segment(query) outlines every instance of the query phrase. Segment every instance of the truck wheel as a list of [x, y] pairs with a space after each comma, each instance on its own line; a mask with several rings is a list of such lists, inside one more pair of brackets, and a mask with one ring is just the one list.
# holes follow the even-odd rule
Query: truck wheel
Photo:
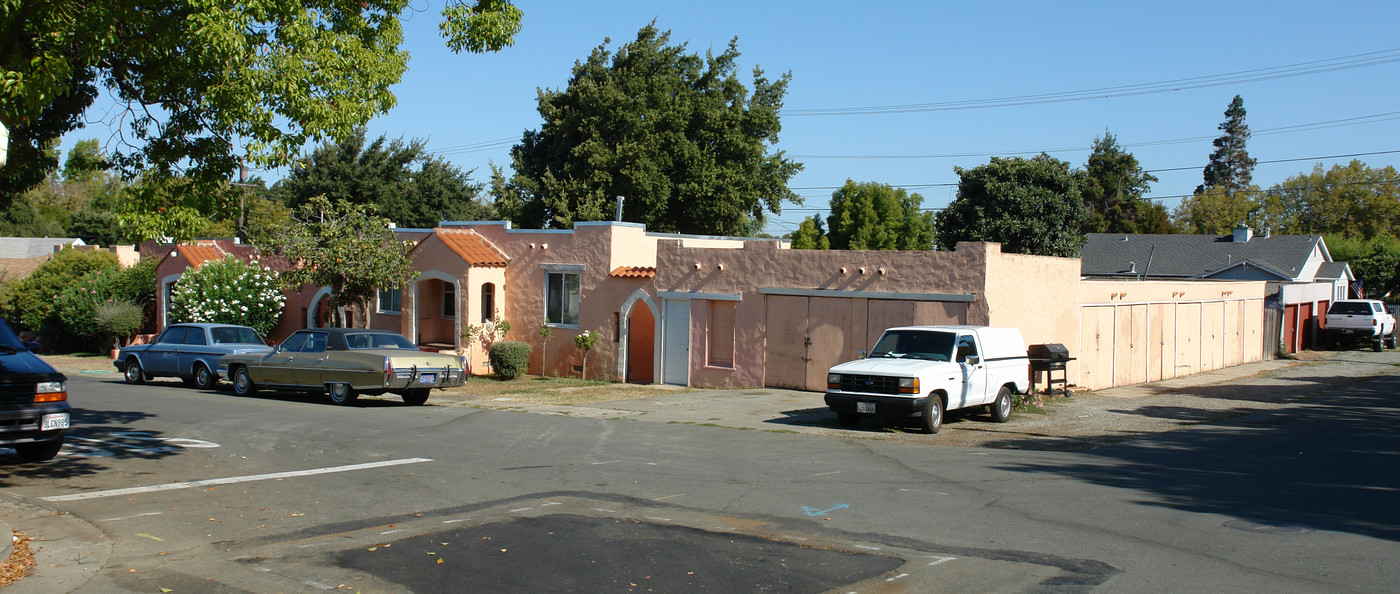
[[1375, 340], [1373, 345], [1373, 349], [1375, 352], [1379, 352], [1383, 351], [1383, 346], [1384, 338], [1379, 336]]
[[859, 415], [855, 413], [837, 413], [837, 417], [838, 425], [845, 428], [853, 428], [859, 425]]
[[64, 438], [61, 436], [57, 439], [49, 441], [21, 444], [17, 444], [13, 446], [19, 457], [28, 462], [39, 462], [51, 460], [58, 454], [64, 443]]
[[937, 394], [932, 394], [926, 399], [919, 422], [919, 425], [923, 432], [930, 434], [935, 434], [940, 430], [943, 421], [944, 405], [941, 397]]
[[1003, 386], [999, 391], [996, 398], [990, 406], [992, 416], [995, 421], [999, 423], [1005, 423], [1010, 419], [1012, 412], [1012, 391], [1008, 386]]

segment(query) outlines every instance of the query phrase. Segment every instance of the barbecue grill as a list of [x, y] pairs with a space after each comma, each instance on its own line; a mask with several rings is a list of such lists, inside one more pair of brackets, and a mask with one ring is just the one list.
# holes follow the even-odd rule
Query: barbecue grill
[[[1062, 344], [1050, 343], [1044, 344], [1030, 345], [1027, 350], [1032, 375], [1031, 384], [1033, 389], [1040, 373], [1044, 371], [1046, 379], [1045, 394], [1054, 394], [1056, 390], [1055, 385], [1060, 384], [1059, 392], [1068, 397], [1067, 370], [1067, 363], [1076, 359], [1069, 356], [1069, 350]], [[1060, 372], [1060, 378], [1055, 378], [1055, 370]]]

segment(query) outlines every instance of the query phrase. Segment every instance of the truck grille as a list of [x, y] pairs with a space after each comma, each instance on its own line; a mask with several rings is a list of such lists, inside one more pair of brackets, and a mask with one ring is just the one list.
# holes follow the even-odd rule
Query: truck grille
[[898, 394], [899, 378], [879, 375], [863, 375], [841, 374], [840, 391], [886, 394]]
[[0, 383], [0, 404], [34, 404], [34, 383], [29, 383], [15, 384], [13, 383]]

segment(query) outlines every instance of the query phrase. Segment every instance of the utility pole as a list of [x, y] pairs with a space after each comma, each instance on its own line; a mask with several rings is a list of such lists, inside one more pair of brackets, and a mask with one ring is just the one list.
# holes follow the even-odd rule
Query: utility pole
[[236, 234], [240, 242], [246, 242], [247, 239], [245, 229], [246, 196], [252, 184], [248, 183], [249, 173], [249, 169], [244, 160], [240, 157], [240, 172], [239, 181], [230, 185], [239, 186], [242, 190], [239, 195], [239, 209]]

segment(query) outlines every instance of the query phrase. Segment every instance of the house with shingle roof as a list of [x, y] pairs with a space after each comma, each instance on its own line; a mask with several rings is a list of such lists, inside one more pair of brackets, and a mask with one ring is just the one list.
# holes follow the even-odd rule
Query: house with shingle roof
[[1279, 338], [1285, 353], [1313, 347], [1330, 302], [1348, 297], [1349, 289], [1356, 279], [1347, 262], [1333, 262], [1321, 235], [1272, 235], [1268, 232], [1257, 234], [1247, 227], [1241, 227], [1229, 235], [1133, 234], [1090, 233], [1080, 253], [1082, 274], [1086, 277], [1134, 280], [1169, 279], [1228, 280], [1262, 280], [1268, 283], [1266, 308], [1280, 312]]
[[66, 248], [84, 246], [84, 241], [76, 238], [40, 238], [18, 237], [0, 237], [0, 279], [12, 281], [16, 279], [26, 277], [60, 250]]

